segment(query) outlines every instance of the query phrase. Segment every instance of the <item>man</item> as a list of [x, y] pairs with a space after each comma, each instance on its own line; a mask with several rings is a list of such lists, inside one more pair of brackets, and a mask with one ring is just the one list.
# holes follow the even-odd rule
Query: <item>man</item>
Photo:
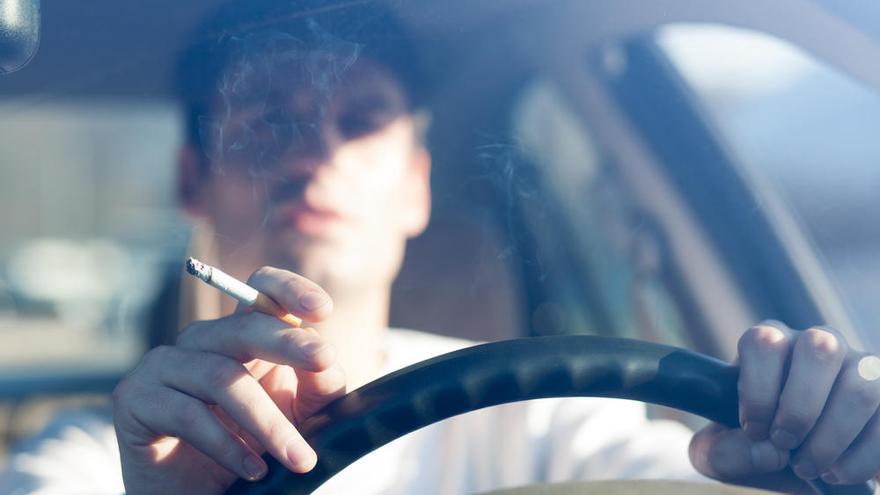
[[[152, 349], [114, 392], [114, 425], [126, 493], [222, 493], [236, 478], [260, 479], [267, 468], [259, 455], [266, 451], [294, 472], [307, 472], [317, 459], [295, 425], [341, 394], [398, 367], [468, 344], [464, 342], [387, 328], [390, 287], [400, 265], [406, 241], [426, 228], [430, 206], [430, 157], [422, 142], [418, 77], [406, 42], [393, 22], [371, 5], [335, 9], [313, 2], [292, 13], [284, 1], [250, 0], [221, 11], [205, 25], [181, 64], [181, 90], [187, 105], [187, 142], [180, 154], [180, 195], [185, 210], [210, 228], [214, 245], [209, 261], [243, 279], [313, 325], [314, 329], [292, 329], [273, 317], [237, 310], [229, 299], [220, 299], [218, 313], [184, 328], [175, 344]], [[880, 422], [876, 418], [880, 398], [875, 359], [849, 349], [835, 331], [819, 328], [796, 333], [779, 323], [765, 323], [745, 332], [739, 344], [741, 430], [712, 425], [694, 435], [671, 423], [646, 421], [640, 404], [606, 400], [547, 401], [494, 408], [444, 422], [371, 454], [322, 488], [322, 493], [462, 493], [538, 481], [585, 477], [693, 477], [684, 453], [690, 440], [690, 462], [704, 475], [723, 480], [772, 487], [800, 487], [799, 478], [852, 483], [867, 480], [880, 471]]]

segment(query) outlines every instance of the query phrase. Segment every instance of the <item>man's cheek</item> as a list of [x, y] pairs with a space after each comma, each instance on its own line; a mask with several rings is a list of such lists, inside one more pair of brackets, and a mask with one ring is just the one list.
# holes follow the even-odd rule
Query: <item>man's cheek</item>
[[264, 199], [250, 191], [234, 190], [216, 191], [217, 196], [213, 198], [211, 212], [211, 221], [221, 233], [235, 234], [246, 231], [252, 232], [264, 226], [266, 215], [266, 203]]

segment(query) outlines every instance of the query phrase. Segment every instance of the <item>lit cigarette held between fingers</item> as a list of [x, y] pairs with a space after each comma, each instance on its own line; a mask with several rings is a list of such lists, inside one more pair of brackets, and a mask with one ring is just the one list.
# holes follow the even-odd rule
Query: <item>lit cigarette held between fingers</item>
[[277, 317], [294, 327], [301, 327], [302, 320], [285, 310], [267, 295], [261, 293], [254, 288], [216, 268], [190, 257], [186, 263], [186, 269], [188, 273], [227, 294], [246, 306], [262, 313]]

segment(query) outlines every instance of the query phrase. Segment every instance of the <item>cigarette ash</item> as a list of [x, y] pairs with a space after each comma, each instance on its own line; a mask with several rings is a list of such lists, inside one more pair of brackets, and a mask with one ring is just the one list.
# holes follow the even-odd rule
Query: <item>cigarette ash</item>
[[194, 258], [190, 257], [186, 262], [186, 269], [188, 273], [208, 283], [212, 277], [213, 268], [205, 264]]

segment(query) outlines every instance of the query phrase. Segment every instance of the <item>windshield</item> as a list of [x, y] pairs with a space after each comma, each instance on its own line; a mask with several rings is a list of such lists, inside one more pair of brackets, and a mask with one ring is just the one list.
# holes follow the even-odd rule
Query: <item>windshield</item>
[[[727, 6], [715, 13], [676, 4], [633, 12], [612, 2], [379, 2], [401, 30], [392, 34], [371, 24], [379, 15], [353, 15], [344, 27], [369, 36], [356, 40], [320, 21], [325, 10], [369, 8], [373, 2], [338, 2], [306, 13], [316, 18], [292, 34], [282, 28], [293, 18], [272, 15], [237, 31], [211, 30], [218, 1], [100, 2], [44, 2], [40, 49], [27, 67], [0, 77], [0, 409], [5, 422], [1, 451], [40, 427], [61, 404], [105, 403], [113, 385], [153, 347], [174, 342], [182, 327], [242, 310], [238, 302], [185, 275], [184, 262], [193, 255], [243, 280], [266, 264], [306, 274], [335, 298], [359, 300], [380, 282], [389, 286], [382, 311], [370, 316], [391, 328], [412, 329], [479, 342], [531, 336], [581, 334], [642, 339], [733, 359], [738, 337], [755, 322], [774, 317], [799, 328], [833, 323], [865, 349], [880, 350], [880, 310], [874, 290], [880, 271], [880, 167], [880, 95], [878, 89], [879, 51], [858, 26], [842, 23], [832, 12], [816, 13], [816, 33], [788, 27], [753, 10]], [[245, 20], [248, 13], [234, 10], [219, 16]]]

